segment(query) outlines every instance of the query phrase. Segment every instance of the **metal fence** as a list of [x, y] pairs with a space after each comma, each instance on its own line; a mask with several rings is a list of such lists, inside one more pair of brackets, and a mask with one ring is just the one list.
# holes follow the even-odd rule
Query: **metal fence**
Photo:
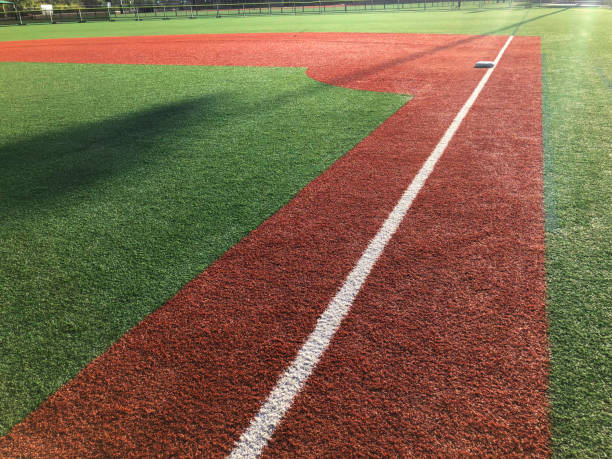
[[[158, 19], [165, 20], [180, 18], [194, 19], [204, 17], [244, 16], [253, 15], [315, 14], [394, 11], [425, 10], [450, 10], [459, 8], [459, 2], [455, 0], [438, 1], [434, 0], [351, 0], [339, 1], [327, 0], [254, 2], [240, 1], [228, 2], [223, 3], [210, 2], [174, 5], [141, 5], [98, 7], [70, 7], [54, 8], [52, 12], [34, 9], [0, 12], [0, 25], [22, 25], [40, 23], [87, 22], [91, 21], [150, 20]], [[542, 0], [462, 0], [460, 9], [482, 9], [542, 6]]]

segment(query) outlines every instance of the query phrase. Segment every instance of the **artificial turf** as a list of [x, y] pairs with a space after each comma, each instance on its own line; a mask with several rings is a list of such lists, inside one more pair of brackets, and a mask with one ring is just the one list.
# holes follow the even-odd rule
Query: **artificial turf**
[[173, 295], [178, 289], [290, 199], [297, 192], [408, 100], [406, 96], [349, 90], [325, 85], [306, 77], [304, 69], [92, 65], [0, 63], [1, 79], [13, 81], [11, 92], [0, 94], [0, 105], [6, 107], [0, 139], [0, 221], [0, 288], [3, 316], [0, 325], [0, 431], [4, 433], [136, 323]]
[[[334, 14], [213, 19], [72, 24], [46, 26], [6, 27], [0, 29], [0, 40], [14, 40], [61, 37], [200, 33], [320, 31], [457, 33], [538, 35], [542, 37], [544, 94], [545, 190], [547, 233], [547, 264], [551, 358], [550, 392], [552, 405], [553, 452], [559, 456], [605, 456], [611, 450], [610, 385], [612, 364], [609, 351], [610, 323], [610, 276], [611, 216], [610, 142], [609, 127], [612, 117], [612, 41], [608, 38], [612, 25], [612, 12], [608, 9], [516, 8], [499, 10], [435, 11], [405, 11], [401, 13]], [[13, 104], [21, 97], [17, 91], [2, 95]], [[54, 97], [63, 97], [63, 91]]]
[[612, 88], [608, 85], [612, 74], [612, 42], [608, 33], [612, 28], [612, 15], [609, 10], [599, 11], [564, 12], [566, 29], [548, 30], [544, 52], [545, 189], [547, 216], [547, 262], [551, 359], [550, 392], [552, 411], [553, 447], [557, 456], [570, 457], [584, 456], [605, 457], [612, 451], [612, 356], [610, 352], [612, 317], [612, 199], [611, 159], [612, 145]]

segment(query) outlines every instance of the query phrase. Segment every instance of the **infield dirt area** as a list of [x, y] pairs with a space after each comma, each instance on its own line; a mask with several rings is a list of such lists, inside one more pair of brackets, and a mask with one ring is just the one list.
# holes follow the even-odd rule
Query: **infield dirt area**
[[[219, 456], [228, 454], [305, 340], [374, 235], [479, 82], [485, 70], [472, 68], [477, 60], [493, 60], [508, 38], [500, 36], [311, 33], [287, 34], [202, 35], [49, 40], [0, 43], [0, 61], [76, 63], [303, 67], [314, 80], [355, 89], [412, 94], [411, 100], [265, 222], [100, 356], [0, 441], [1, 456]], [[334, 338], [265, 450], [264, 456], [549, 455], [549, 436], [547, 389], [548, 353], [545, 305], [544, 222], [542, 203], [541, 65], [539, 37], [515, 37], [370, 275]]]

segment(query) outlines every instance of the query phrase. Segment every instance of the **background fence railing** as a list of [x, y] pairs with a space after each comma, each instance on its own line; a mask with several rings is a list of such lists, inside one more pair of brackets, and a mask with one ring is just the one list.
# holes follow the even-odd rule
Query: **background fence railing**
[[[39, 23], [48, 23], [131, 20], [137, 21], [155, 19], [167, 20], [178, 18], [187, 18], [258, 15], [303, 14], [341, 13], [378, 11], [396, 11], [422, 9], [450, 10], [459, 8], [459, 2], [455, 0], [347, 0], [343, 1], [325, 0], [255, 2], [251, 1], [227, 1], [218, 3], [208, 2], [189, 4], [165, 5], [115, 5], [108, 7], [55, 7], [52, 12], [38, 9], [29, 9], [0, 12], [0, 25], [21, 25]], [[540, 0], [462, 0], [460, 9], [479, 9], [529, 7], [547, 5]], [[564, 1], [555, 1], [556, 5]], [[569, 1], [565, 0], [566, 4], [571, 5]]]

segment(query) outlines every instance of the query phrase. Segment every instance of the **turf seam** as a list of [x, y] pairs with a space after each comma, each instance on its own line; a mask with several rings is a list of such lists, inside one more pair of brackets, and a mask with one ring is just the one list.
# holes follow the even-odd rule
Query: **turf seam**
[[606, 76], [603, 72], [600, 67], [595, 67], [595, 70], [598, 75], [602, 81], [605, 86], [610, 90], [612, 90], [612, 83]]
[[557, 204], [554, 168], [554, 146], [551, 134], [551, 123], [550, 104], [548, 92], [550, 90], [546, 75], [547, 63], [547, 57], [546, 53], [542, 53], [542, 97], [543, 101], [542, 118], [543, 164], [544, 199], [545, 213], [545, 228], [546, 232], [553, 232], [559, 229], [557, 209]]

